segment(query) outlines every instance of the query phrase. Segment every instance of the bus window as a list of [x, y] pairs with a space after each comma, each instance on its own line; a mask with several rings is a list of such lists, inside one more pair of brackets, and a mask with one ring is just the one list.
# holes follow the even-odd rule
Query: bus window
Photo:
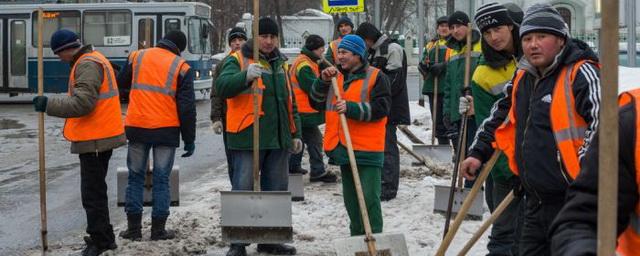
[[209, 36], [211, 29], [207, 20], [199, 18], [190, 18], [188, 24], [188, 37], [189, 51], [194, 54], [211, 54], [210, 36]]
[[26, 22], [21, 20], [19, 21], [12, 21], [11, 24], [10, 47], [11, 55], [11, 76], [22, 76], [26, 75]]
[[[80, 15], [80, 11], [45, 11], [43, 14], [44, 22], [43, 41], [43, 46], [48, 47], [50, 42], [51, 35], [56, 31], [62, 29], [67, 29], [79, 34], [81, 22]], [[37, 12], [34, 12], [32, 16], [32, 39], [33, 37], [32, 43], [33, 47], [37, 47], [38, 38], [37, 37], [38, 32], [37, 26], [38, 22], [37, 21], [38, 17]]]
[[175, 18], [165, 19], [165, 25], [164, 23], [165, 30], [164, 34], [166, 35], [167, 34], [171, 31], [178, 30], [176, 31], [180, 31], [180, 20]]
[[[140, 19], [138, 22], [138, 49], [142, 49], [152, 47], [154, 44], [155, 32], [154, 34], [155, 29], [154, 24], [155, 24], [154, 20], [149, 18], [149, 19]], [[147, 20], [150, 22], [147, 26]], [[147, 29], [150, 30], [146, 34]], [[149, 38], [148, 39], [145, 37], [149, 36]]]
[[95, 46], [127, 46], [131, 44], [131, 13], [127, 11], [85, 11], [84, 16], [84, 23], [83, 36], [85, 44], [91, 44]]

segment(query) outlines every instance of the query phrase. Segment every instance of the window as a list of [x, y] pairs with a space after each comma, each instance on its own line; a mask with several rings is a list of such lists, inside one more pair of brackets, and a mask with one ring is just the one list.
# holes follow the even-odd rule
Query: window
[[210, 38], [209, 36], [211, 28], [207, 20], [199, 18], [190, 18], [188, 24], [188, 36], [189, 52], [196, 54], [210, 54], [211, 52]]
[[[45, 11], [43, 14], [44, 25], [43, 38], [43, 46], [48, 47], [50, 43], [50, 39], [52, 34], [56, 31], [62, 29], [67, 29], [79, 34], [81, 22], [80, 15], [80, 11]], [[35, 11], [32, 16], [33, 17], [32, 28], [32, 39], [33, 37], [32, 45], [37, 48], [38, 36], [38, 15]]]
[[26, 76], [26, 22], [22, 20], [11, 21], [10, 45], [11, 59], [11, 67], [10, 71], [12, 76]]
[[[155, 29], [154, 28], [154, 20], [150, 18], [143, 18], [145, 19], [140, 19], [138, 22], [138, 49], [141, 49], [153, 47], [154, 43], [155, 34], [154, 33]], [[147, 25], [147, 21], [149, 21], [148, 23]]]
[[176, 31], [180, 31], [180, 20], [175, 18], [169, 18], [171, 19], [166, 19], [164, 24], [165, 30], [164, 34], [166, 35], [167, 34], [171, 31], [178, 30]]
[[131, 13], [127, 11], [86, 11], [84, 14], [84, 23], [83, 36], [85, 44], [91, 44], [95, 46], [127, 46], [131, 44]]

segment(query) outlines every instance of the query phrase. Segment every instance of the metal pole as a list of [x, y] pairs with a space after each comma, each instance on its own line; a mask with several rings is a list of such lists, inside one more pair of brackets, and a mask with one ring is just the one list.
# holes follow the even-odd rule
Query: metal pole
[[419, 58], [421, 58], [423, 53], [423, 47], [425, 44], [424, 39], [424, 35], [425, 33], [423, 24], [424, 20], [424, 0], [417, 0], [417, 9], [418, 7], [417, 14], [417, 28], [418, 40]]
[[627, 6], [627, 20], [626, 20], [628, 31], [627, 49], [628, 57], [628, 63], [630, 67], [636, 67], [636, 26], [636, 1], [632, 0], [626, 0]]
[[381, 16], [382, 18], [380, 11], [380, 0], [375, 0], [374, 3], [374, 26], [375, 24], [376, 28], [381, 29]]

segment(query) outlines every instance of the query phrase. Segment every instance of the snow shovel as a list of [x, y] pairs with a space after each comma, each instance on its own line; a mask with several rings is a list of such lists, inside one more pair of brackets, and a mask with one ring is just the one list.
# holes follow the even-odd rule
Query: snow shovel
[[[117, 205], [121, 207], [125, 206], [126, 202], [126, 188], [128, 184], [129, 171], [127, 167], [117, 167]], [[169, 180], [170, 202], [170, 206], [180, 206], [179, 181], [180, 166], [174, 165], [170, 174]], [[152, 190], [153, 184], [153, 176], [152, 163], [148, 161], [147, 170], [145, 173], [145, 179], [143, 189], [143, 206], [152, 206], [153, 204]]]
[[[358, 200], [358, 204], [365, 232], [365, 236], [356, 236], [334, 241], [336, 248], [336, 252], [338, 256], [402, 256], [408, 256], [408, 251], [403, 234], [379, 234], [373, 235], [365, 202], [358, 170], [346, 117], [344, 114], [340, 114], [340, 119], [341, 127], [344, 133], [350, 165], [353, 176], [355, 188]], [[337, 100], [342, 100], [336, 78], [332, 77], [332, 89]], [[377, 245], [382, 249], [377, 249]]]
[[[221, 191], [221, 218], [222, 240], [231, 243], [254, 243], [275, 244], [292, 242], [293, 238], [292, 221], [292, 199], [290, 191], [261, 191], [259, 161], [259, 103], [258, 96], [261, 92], [256, 79], [252, 84], [253, 97], [253, 191]], [[259, 60], [258, 45], [258, 34], [259, 0], [253, 0], [254, 10], [252, 31], [253, 35], [253, 60]]]
[[[46, 195], [46, 177], [45, 154], [44, 125], [44, 112], [38, 112], [38, 133], [39, 155], [39, 179], [40, 197], [41, 237], [42, 249], [43, 253], [48, 250], [47, 229], [47, 218]], [[38, 85], [38, 96], [43, 96], [43, 53], [43, 45], [42, 38], [44, 29], [43, 12], [43, 8], [38, 8], [38, 40], [37, 42], [38, 46], [37, 53]]]

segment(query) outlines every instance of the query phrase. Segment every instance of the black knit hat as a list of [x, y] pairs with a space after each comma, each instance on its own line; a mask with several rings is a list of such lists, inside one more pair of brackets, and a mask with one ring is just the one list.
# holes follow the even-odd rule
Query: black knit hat
[[496, 2], [492, 2], [479, 7], [476, 11], [475, 19], [474, 20], [476, 25], [479, 29], [482, 34], [488, 29], [504, 25], [513, 25], [514, 23], [509, 15], [507, 8], [501, 5]]
[[448, 25], [451, 26], [455, 24], [464, 25], [464, 26], [468, 26], [469, 20], [470, 22], [469, 16], [465, 13], [461, 11], [456, 11], [450, 15], [448, 21]]
[[343, 16], [342, 15], [336, 24], [336, 31], [340, 26], [341, 24], [345, 24], [349, 25], [353, 30], [354, 26], [354, 25], [350, 18], [347, 16]]
[[522, 38], [526, 34], [532, 32], [541, 32], [548, 33], [565, 38], [569, 36], [569, 32], [567, 24], [564, 21], [562, 17], [557, 10], [548, 4], [535, 4], [528, 8], [520, 28], [520, 37]]
[[181, 31], [177, 30], [172, 30], [164, 36], [160, 43], [162, 43], [173, 48], [175, 47], [179, 52], [183, 52], [185, 50], [186, 46], [186, 42], [187, 42], [185, 34]]
[[324, 39], [318, 35], [314, 34], [310, 35], [306, 38], [306, 39], [304, 47], [309, 50], [312, 51], [322, 47], [324, 47], [325, 43]]
[[449, 17], [447, 16], [442, 16], [438, 18], [437, 17], [436, 23], [436, 27], [444, 23], [448, 23]]
[[248, 39], [246, 33], [244, 29], [240, 27], [235, 27], [231, 29], [228, 35], [228, 44], [230, 44], [233, 40], [237, 38], [241, 38], [245, 40], [245, 41]]
[[506, 3], [502, 5], [507, 9], [507, 10], [512, 20], [515, 24], [515, 25], [519, 26], [522, 22], [524, 14], [523, 10], [517, 5], [513, 3]]
[[259, 21], [259, 35], [264, 35], [269, 34], [277, 36], [279, 35], [278, 30], [278, 24], [272, 19], [268, 17], [261, 17]]
[[357, 30], [356, 31], [356, 35], [357, 35], [364, 39], [369, 39], [375, 41], [377, 41], [382, 35], [382, 33], [372, 24], [368, 22], [364, 22], [359, 25]]

